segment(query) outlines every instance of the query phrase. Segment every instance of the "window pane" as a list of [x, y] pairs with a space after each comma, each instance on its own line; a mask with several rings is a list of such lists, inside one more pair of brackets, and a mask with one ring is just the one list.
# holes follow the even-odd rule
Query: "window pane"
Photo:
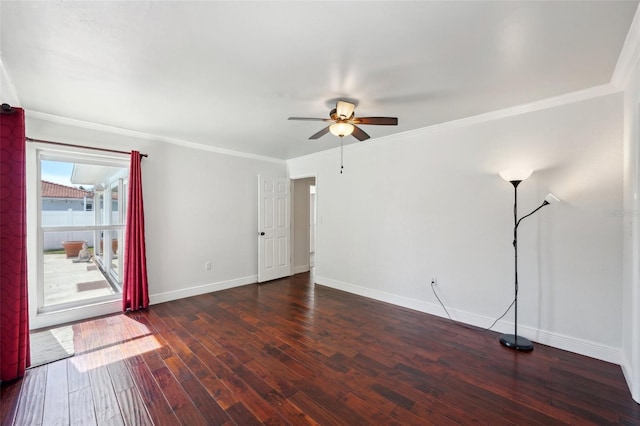
[[117, 286], [112, 285], [103, 275], [95, 262], [93, 242], [93, 231], [74, 231], [70, 232], [44, 232], [45, 247], [43, 251], [43, 291], [43, 307], [62, 304], [66, 304], [99, 297], [117, 297], [119, 290]]
[[[41, 172], [41, 204], [43, 212], [85, 212], [100, 208], [104, 212], [117, 212], [121, 198], [119, 194], [119, 183], [127, 174], [127, 168], [88, 163], [82, 160], [56, 161], [47, 156], [48, 160], [41, 160], [40, 166]], [[71, 219], [60, 214], [52, 214], [48, 216], [43, 213], [42, 226], [93, 225], [95, 220], [99, 219], [98, 224], [121, 224], [117, 214], [113, 218], [109, 216], [103, 217], [93, 216], [91, 224], [84, 221], [80, 223], [69, 223]], [[104, 195], [111, 197], [111, 205], [104, 206]], [[97, 194], [101, 204], [96, 206], [94, 200]], [[51, 215], [58, 217], [53, 219]]]
[[41, 181], [39, 245], [44, 263], [38, 267], [38, 310], [51, 311], [118, 298], [121, 290], [120, 273], [122, 269], [122, 238], [124, 227], [123, 207], [126, 202], [126, 194], [123, 190], [128, 175], [128, 161], [112, 158], [68, 152], [64, 153], [42, 150], [38, 153]]

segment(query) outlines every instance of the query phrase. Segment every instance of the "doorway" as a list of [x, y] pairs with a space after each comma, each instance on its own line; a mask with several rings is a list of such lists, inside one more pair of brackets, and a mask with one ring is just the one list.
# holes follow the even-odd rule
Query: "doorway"
[[309, 258], [309, 264], [311, 271], [315, 266], [315, 260], [316, 238], [316, 191], [315, 178], [314, 181], [309, 187], [310, 191], [309, 192], [310, 201], [309, 204], [310, 211], [309, 212], [310, 221], [309, 230], [309, 237], [310, 241], [309, 248], [310, 253]]
[[36, 276], [34, 292], [30, 291], [30, 321], [33, 328], [45, 327], [106, 313], [97, 306], [107, 303], [114, 307], [118, 306], [121, 299], [121, 273], [123, 269], [124, 255], [123, 247], [126, 212], [129, 159], [124, 159], [44, 149], [38, 149], [36, 153], [37, 171], [35, 216], [37, 223], [37, 239], [35, 245], [36, 263], [33, 267]]
[[293, 225], [293, 270], [294, 274], [311, 271], [315, 267], [316, 245], [316, 205], [317, 189], [315, 176], [306, 178], [296, 179], [292, 180], [293, 186], [293, 207], [292, 211]]

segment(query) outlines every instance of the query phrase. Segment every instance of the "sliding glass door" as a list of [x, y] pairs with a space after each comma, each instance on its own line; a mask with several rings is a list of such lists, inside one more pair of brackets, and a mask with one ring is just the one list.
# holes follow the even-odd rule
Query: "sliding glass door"
[[40, 180], [38, 202], [38, 313], [49, 313], [119, 299], [121, 291], [121, 274], [123, 262], [123, 238], [125, 225], [126, 191], [128, 176], [128, 161], [100, 156], [56, 152], [52, 150], [38, 150], [38, 175]]
[[95, 188], [95, 223], [101, 228], [94, 230], [94, 241], [100, 241], [94, 252], [95, 260], [106, 276], [120, 287], [121, 283], [121, 273], [123, 265], [123, 233], [125, 221], [126, 205], [126, 178], [118, 178], [109, 183], [101, 184]]

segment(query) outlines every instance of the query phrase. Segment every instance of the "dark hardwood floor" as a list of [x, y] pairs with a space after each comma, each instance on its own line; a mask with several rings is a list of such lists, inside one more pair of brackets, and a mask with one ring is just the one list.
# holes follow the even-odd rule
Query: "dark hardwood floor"
[[500, 346], [497, 333], [471, 330], [439, 318], [309, 283], [308, 273], [260, 285], [251, 285], [152, 306], [147, 312], [106, 317], [74, 324], [76, 356], [29, 370], [24, 379], [2, 387], [2, 425], [70, 424], [201, 425], [303, 424], [344, 425], [375, 424], [382, 425], [437, 424], [598, 424], [640, 424], [640, 406], [632, 400], [619, 366], [537, 344], [532, 353], [518, 353]]

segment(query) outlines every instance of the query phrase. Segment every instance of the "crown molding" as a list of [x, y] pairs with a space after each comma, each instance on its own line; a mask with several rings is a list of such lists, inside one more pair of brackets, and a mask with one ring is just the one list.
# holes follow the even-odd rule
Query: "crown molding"
[[[396, 142], [403, 140], [423, 137], [442, 130], [460, 128], [515, 116], [570, 104], [619, 93], [622, 91], [611, 84], [606, 84], [532, 102], [455, 120], [439, 123], [429, 126], [372, 139], [365, 144], [352, 143], [344, 146], [344, 151], [351, 151], [361, 149], [365, 149], [373, 143]], [[299, 160], [319, 159], [338, 150], [339, 146], [325, 150], [292, 158], [286, 161]]]
[[[449, 121], [373, 139], [366, 144], [351, 144], [344, 146], [344, 150], [349, 150], [360, 149], [373, 143], [396, 142], [400, 140], [409, 139], [425, 136], [444, 129], [459, 128], [475, 125], [524, 114], [566, 105], [621, 92], [621, 90], [610, 84], [606, 84], [582, 90], [525, 104], [519, 105], [464, 118], [456, 120]], [[314, 158], [318, 158], [322, 155], [335, 151], [340, 148], [331, 148], [331, 149], [294, 158], [295, 159]]]
[[502, 109], [441, 123], [388, 136], [382, 137], [375, 140], [384, 141], [382, 140], [412, 137], [423, 135], [431, 132], [449, 128], [460, 128], [465, 127], [520, 115], [566, 105], [600, 97], [606, 96], [620, 92], [621, 90], [609, 84], [605, 84], [581, 90], [524, 104], [509, 107]]
[[32, 119], [36, 119], [58, 124], [70, 126], [108, 133], [150, 141], [162, 142], [194, 149], [232, 156], [281, 164], [285, 164], [286, 160], [222, 148], [207, 145], [180, 139], [163, 136], [106, 125], [69, 118], [32, 110], [25, 109], [26, 117]]
[[627, 84], [632, 72], [640, 57], [640, 5], [639, 5], [629, 30], [626, 37], [625, 42], [621, 51], [611, 80], [611, 84], [618, 89], [623, 89]]

